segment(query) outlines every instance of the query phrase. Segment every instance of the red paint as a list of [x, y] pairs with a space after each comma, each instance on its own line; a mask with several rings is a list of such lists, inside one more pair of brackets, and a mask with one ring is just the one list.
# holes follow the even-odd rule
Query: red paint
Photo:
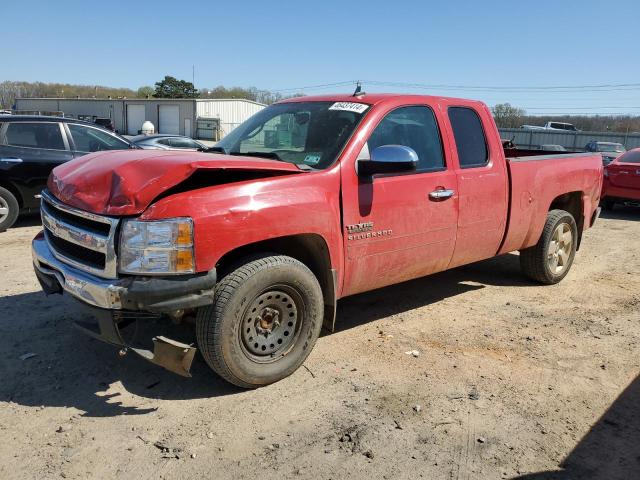
[[617, 158], [606, 167], [603, 189], [603, 198], [613, 198], [621, 200], [627, 200], [640, 201], [640, 148], [628, 151]]
[[[556, 197], [569, 192], [580, 192], [585, 218], [590, 219], [598, 204], [601, 187], [602, 168], [600, 155], [565, 156], [552, 160], [513, 161], [506, 159], [498, 133], [488, 108], [482, 103], [468, 100], [423, 96], [374, 94], [356, 98], [345, 95], [300, 98], [286, 101], [356, 101], [370, 104], [371, 108], [333, 166], [323, 171], [303, 172], [293, 165], [278, 161], [187, 152], [183, 153], [138, 151], [104, 153], [86, 156], [55, 169], [48, 185], [53, 194], [66, 203], [97, 213], [113, 215], [136, 215], [148, 220], [185, 216], [193, 217], [195, 227], [195, 249], [198, 272], [212, 269], [223, 255], [241, 246], [271, 238], [300, 234], [314, 234], [324, 239], [338, 277], [338, 295], [343, 296], [414, 278], [533, 245], [539, 239], [550, 205]], [[382, 176], [368, 183], [357, 176], [355, 168], [356, 158], [375, 127], [389, 110], [408, 105], [428, 105], [434, 112], [440, 129], [447, 167], [445, 171]], [[448, 106], [464, 106], [474, 109], [480, 116], [488, 145], [490, 162], [485, 167], [461, 169], [447, 110]], [[198, 169], [229, 169], [279, 172], [283, 175], [212, 186], [174, 194], [157, 200], [158, 196], [187, 178]], [[373, 235], [349, 239], [345, 226], [373, 221]], [[440, 188], [455, 190], [454, 197], [444, 201], [429, 201], [429, 192]]]

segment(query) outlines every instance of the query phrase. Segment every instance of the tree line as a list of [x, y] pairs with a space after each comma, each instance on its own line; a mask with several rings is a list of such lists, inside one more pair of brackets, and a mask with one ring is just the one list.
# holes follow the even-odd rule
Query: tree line
[[524, 125], [534, 125], [541, 126], [550, 121], [570, 123], [576, 126], [579, 130], [588, 131], [606, 131], [626, 133], [640, 133], [640, 116], [624, 115], [528, 115], [525, 110], [511, 105], [508, 103], [496, 104], [492, 109], [493, 116], [499, 128], [518, 128]]
[[[265, 104], [270, 104], [288, 97], [283, 96], [279, 93], [253, 87], [246, 88], [217, 86], [218, 87], [196, 89], [192, 82], [177, 79], [167, 75], [160, 81], [155, 83], [155, 86], [143, 86], [135, 90], [128, 88], [121, 88], [60, 83], [14, 81], [6, 81], [0, 82], [0, 109], [11, 109], [15, 103], [15, 98], [153, 98], [231, 98], [246, 99]], [[290, 96], [300, 96], [303, 94], [296, 94]]]

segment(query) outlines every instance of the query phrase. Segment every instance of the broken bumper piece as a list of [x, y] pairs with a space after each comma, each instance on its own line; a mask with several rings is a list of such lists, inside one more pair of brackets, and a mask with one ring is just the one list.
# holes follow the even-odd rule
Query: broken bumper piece
[[131, 346], [123, 337], [120, 328], [140, 319], [141, 316], [150, 317], [147, 315], [131, 314], [123, 316], [123, 312], [113, 312], [105, 310], [97, 311], [91, 310], [97, 320], [97, 324], [88, 322], [75, 322], [75, 326], [84, 333], [92, 337], [118, 347], [122, 347], [126, 351], [134, 352], [146, 360], [162, 367], [181, 376], [191, 377], [190, 370], [197, 348], [187, 344], [161, 336], [153, 337], [153, 351]]

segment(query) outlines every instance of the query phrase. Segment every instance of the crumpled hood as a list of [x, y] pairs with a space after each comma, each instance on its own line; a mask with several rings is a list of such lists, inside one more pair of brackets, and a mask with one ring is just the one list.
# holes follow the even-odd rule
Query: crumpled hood
[[48, 180], [48, 189], [57, 198], [68, 205], [97, 214], [110, 215], [134, 215], [143, 212], [155, 198], [168, 189], [177, 185], [192, 175], [195, 171], [203, 169], [264, 172], [266, 177], [274, 172], [293, 173], [301, 172], [295, 165], [275, 160], [207, 153], [146, 150], [122, 150], [90, 154], [63, 164], [54, 169]]

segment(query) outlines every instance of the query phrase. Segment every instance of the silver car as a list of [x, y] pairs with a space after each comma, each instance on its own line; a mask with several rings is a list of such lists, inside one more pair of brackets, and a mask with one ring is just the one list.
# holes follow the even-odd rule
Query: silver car
[[137, 146], [143, 149], [176, 150], [188, 150], [195, 151], [199, 149], [206, 149], [207, 147], [203, 144], [186, 136], [165, 134], [155, 134], [153, 135], [138, 135], [130, 138], [130, 141]]

